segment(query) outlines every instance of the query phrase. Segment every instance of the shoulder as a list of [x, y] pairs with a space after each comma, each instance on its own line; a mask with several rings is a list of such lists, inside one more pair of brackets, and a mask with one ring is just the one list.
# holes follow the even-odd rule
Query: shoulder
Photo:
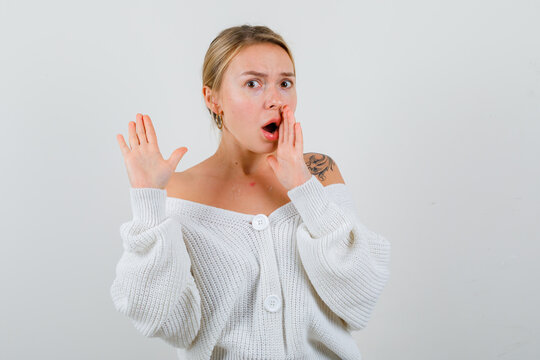
[[346, 184], [338, 168], [336, 161], [328, 155], [320, 153], [312, 152], [308, 153], [304, 153], [304, 160], [308, 168], [312, 174], [316, 176], [319, 181], [325, 186], [338, 183]]
[[185, 186], [186, 182], [190, 179], [189, 173], [183, 172], [174, 172], [171, 176], [167, 185], [165, 189], [168, 197], [186, 198], [187, 195], [186, 190], [189, 186]]
[[199, 198], [201, 194], [210, 196], [219, 190], [214, 180], [217, 176], [212, 172], [212, 168], [207, 164], [207, 160], [204, 161], [182, 171], [173, 173], [166, 187], [167, 196], [180, 198], [188, 200], [201, 202], [205, 200]]
[[176, 197], [190, 200], [192, 197], [193, 190], [197, 184], [202, 183], [201, 179], [206, 179], [206, 177], [201, 176], [199, 173], [200, 163], [189, 168], [179, 172], [175, 172], [172, 174], [166, 187], [167, 196], [172, 197]]

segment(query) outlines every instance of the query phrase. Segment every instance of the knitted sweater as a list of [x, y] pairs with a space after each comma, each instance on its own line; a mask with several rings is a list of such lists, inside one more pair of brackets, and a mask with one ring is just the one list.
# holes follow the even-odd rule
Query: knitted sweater
[[136, 329], [146, 337], [158, 337], [176, 348], [179, 358], [194, 359], [247, 359], [251, 360], [310, 359], [361, 359], [361, 354], [350, 332], [364, 328], [389, 277], [390, 244], [384, 237], [369, 230], [360, 222], [348, 186], [340, 183], [323, 186], [313, 174], [308, 181], [288, 191], [290, 201], [269, 214], [247, 214], [173, 197], [167, 197], [166, 190], [157, 188], [129, 188], [133, 219], [120, 226], [123, 250], [110, 291], [115, 308], [130, 319]]

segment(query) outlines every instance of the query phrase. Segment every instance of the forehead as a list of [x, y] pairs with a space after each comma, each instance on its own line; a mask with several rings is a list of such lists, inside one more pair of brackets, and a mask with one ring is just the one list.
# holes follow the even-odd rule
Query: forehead
[[235, 77], [239, 76], [242, 72], [250, 70], [267, 73], [271, 76], [283, 72], [293, 72], [293, 65], [291, 60], [285, 50], [279, 46], [274, 44], [255, 44], [242, 49], [232, 60], [229, 66], [229, 71], [231, 75]]

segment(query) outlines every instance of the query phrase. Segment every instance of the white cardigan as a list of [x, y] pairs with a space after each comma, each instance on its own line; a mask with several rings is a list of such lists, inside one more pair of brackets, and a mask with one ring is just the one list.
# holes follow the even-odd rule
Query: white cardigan
[[147, 337], [158, 337], [177, 348], [178, 356], [184, 353], [187, 359], [342, 359], [359, 360], [361, 354], [350, 332], [366, 326], [376, 302], [389, 278], [390, 244], [384, 237], [369, 230], [358, 220], [351, 194], [346, 184], [339, 183], [323, 186], [313, 174], [308, 181], [288, 191], [290, 201], [270, 214], [247, 214], [177, 198], [167, 197], [166, 190], [157, 188], [129, 188], [133, 219], [120, 226], [123, 250], [110, 291], [116, 309], [131, 320], [137, 330]]

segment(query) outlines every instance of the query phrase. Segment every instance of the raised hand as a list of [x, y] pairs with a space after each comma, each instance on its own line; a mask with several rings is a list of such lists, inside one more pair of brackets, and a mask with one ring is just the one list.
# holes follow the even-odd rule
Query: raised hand
[[118, 134], [116, 136], [127, 168], [128, 176], [132, 188], [147, 188], [145, 187], [165, 189], [171, 176], [174, 172], [179, 162], [188, 149], [185, 147], [180, 147], [173, 152], [168, 160], [164, 159], [159, 151], [156, 134], [149, 115], [136, 114], [136, 122], [130, 121], [128, 125], [130, 147], [128, 147], [122, 135]]
[[303, 138], [300, 123], [297, 123], [293, 113], [289, 106], [285, 105], [282, 109], [282, 120], [278, 130], [278, 148], [276, 152], [276, 156], [270, 154], [267, 158], [267, 161], [282, 185], [289, 190], [302, 184], [311, 178], [311, 173], [304, 162], [303, 153]]

